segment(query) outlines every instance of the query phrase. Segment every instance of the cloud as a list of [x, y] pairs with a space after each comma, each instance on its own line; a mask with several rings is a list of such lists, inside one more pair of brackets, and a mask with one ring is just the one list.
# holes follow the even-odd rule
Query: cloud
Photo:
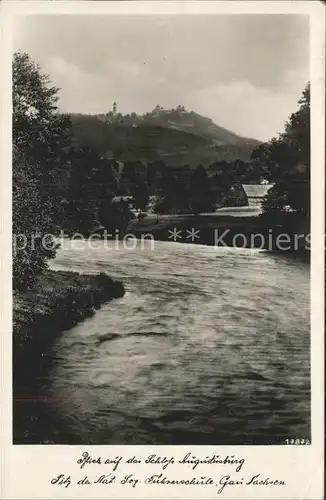
[[279, 133], [283, 132], [285, 123], [291, 113], [297, 109], [297, 102], [300, 97], [308, 78], [305, 71], [290, 71], [285, 73], [283, 90], [275, 90], [256, 87], [248, 81], [238, 81], [227, 84], [218, 84], [205, 88], [197, 94], [197, 111], [211, 117], [216, 123], [241, 135], [262, 140], [267, 140]]
[[106, 62], [106, 70], [100, 74], [95, 74], [61, 58], [53, 58], [41, 68], [49, 75], [53, 84], [60, 88], [60, 109], [65, 112], [104, 113], [112, 109], [113, 100], [117, 102], [119, 110], [124, 113], [136, 112], [142, 113], [152, 109], [158, 103], [166, 107], [174, 107], [181, 102], [184, 95], [184, 88], [177, 85], [173, 80], [169, 80], [166, 76], [156, 72], [146, 65], [140, 65], [132, 61], [122, 60], [110, 60]]
[[46, 73], [50, 75], [51, 81], [54, 85], [60, 88], [59, 95], [60, 99], [59, 106], [62, 111], [93, 113], [103, 111], [103, 106], [107, 102], [111, 106], [108, 96], [111, 94], [111, 84], [110, 79], [103, 76], [94, 75], [88, 72], [76, 65], [66, 61], [58, 57], [50, 60], [41, 68]]
[[283, 129], [285, 120], [294, 109], [308, 76], [309, 25], [307, 17], [282, 15], [159, 16], [155, 15], [145, 16], [28, 16], [16, 22], [15, 48], [29, 52], [32, 57], [51, 78], [54, 84], [62, 89], [60, 93], [61, 110], [88, 113], [107, 112], [116, 100], [121, 112], [146, 112], [157, 104], [171, 108], [181, 104], [212, 118], [216, 123], [244, 136], [266, 139]]
[[107, 62], [106, 72], [101, 75], [92, 73], [60, 58], [53, 58], [44, 68], [51, 76], [52, 82], [60, 88], [60, 107], [63, 111], [93, 113], [103, 113], [111, 110], [113, 101], [117, 101], [119, 110], [124, 113], [133, 111], [141, 113], [151, 110], [158, 103], [164, 107], [171, 108], [181, 104], [211, 118], [218, 124], [240, 135], [256, 138], [264, 141], [283, 131], [285, 122], [291, 113], [296, 109], [298, 100], [308, 78], [307, 72], [290, 70], [284, 74], [281, 90], [276, 90], [254, 86], [251, 82], [243, 80], [217, 84], [198, 89], [189, 89], [185, 92], [184, 86], [174, 81], [144, 65], [140, 65], [132, 61], [112, 60]]

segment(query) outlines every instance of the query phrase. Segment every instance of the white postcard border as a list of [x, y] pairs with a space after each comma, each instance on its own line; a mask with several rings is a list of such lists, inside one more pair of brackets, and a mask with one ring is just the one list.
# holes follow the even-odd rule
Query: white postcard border
[[[21, 2], [9, 1], [1, 4], [1, 50], [3, 71], [1, 86], [1, 158], [1, 225], [3, 240], [1, 252], [1, 296], [2, 374], [1, 477], [1, 496], [6, 499], [59, 498], [198, 498], [198, 499], [219, 497], [214, 489], [179, 487], [126, 488], [118, 485], [114, 487], [60, 488], [52, 486], [49, 480], [61, 471], [82, 477], [76, 461], [85, 450], [94, 455], [110, 456], [122, 453], [125, 458], [133, 455], [146, 456], [152, 453], [182, 457], [189, 451], [204, 456], [214, 453], [222, 455], [232, 454], [245, 458], [249, 476], [259, 469], [263, 475], [286, 479], [288, 485], [281, 489], [268, 489], [232, 488], [225, 491], [224, 498], [297, 498], [312, 499], [323, 498], [323, 462], [324, 386], [323, 370], [324, 360], [324, 241], [325, 90], [324, 85], [325, 8], [323, 4], [315, 1], [281, 2], [222, 2], [154, 1], [110, 2], [66, 1], [26, 1]], [[205, 14], [274, 13], [309, 14], [311, 21], [311, 70], [312, 203], [311, 300], [311, 360], [312, 382], [312, 444], [308, 446], [159, 446], [12, 446], [12, 399], [11, 327], [12, 321], [11, 255], [11, 42], [13, 16], [19, 14], [42, 14], [149, 14], [187, 14], [192, 15]], [[145, 475], [149, 467], [136, 465], [139, 476]], [[177, 477], [179, 469], [174, 468], [169, 477]], [[211, 466], [207, 466], [202, 474], [211, 474]]]

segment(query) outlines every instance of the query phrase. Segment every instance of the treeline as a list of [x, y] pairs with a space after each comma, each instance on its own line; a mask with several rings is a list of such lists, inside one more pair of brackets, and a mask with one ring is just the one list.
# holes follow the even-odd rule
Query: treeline
[[222, 206], [236, 206], [246, 204], [245, 200], [240, 196], [242, 183], [261, 182], [266, 172], [258, 165], [254, 167], [243, 162], [231, 163], [217, 163], [206, 169], [200, 165], [195, 169], [190, 169], [188, 165], [176, 167], [168, 167], [161, 161], [146, 163], [139, 161], [121, 163], [114, 160], [99, 157], [91, 150], [81, 146], [73, 155], [69, 168], [65, 171], [66, 177], [61, 181], [61, 209], [58, 213], [57, 223], [61, 226], [63, 221], [74, 220], [75, 229], [81, 229], [78, 225], [84, 220], [83, 225], [87, 224], [87, 219], [92, 218], [98, 219], [103, 225], [112, 227], [112, 211], [116, 217], [115, 207], [111, 201], [114, 196], [132, 196], [134, 207], [141, 210], [146, 210], [150, 197], [155, 199], [154, 211], [160, 213], [190, 213], [211, 212]]
[[[194, 170], [187, 165], [175, 166], [167, 166], [161, 161], [145, 163], [141, 162], [128, 162], [124, 164], [117, 193], [132, 195], [136, 201], [139, 197], [138, 192], [141, 191], [142, 195], [149, 194], [156, 196], [157, 200], [157, 210], [166, 213], [172, 212], [193, 213], [214, 211], [218, 207], [226, 206], [243, 205], [244, 201], [239, 195], [242, 183], [260, 183], [264, 177], [265, 171], [258, 165], [254, 166], [241, 161], [233, 162], [216, 162], [206, 168], [199, 164]], [[146, 204], [135, 204], [140, 208], [145, 208]]]

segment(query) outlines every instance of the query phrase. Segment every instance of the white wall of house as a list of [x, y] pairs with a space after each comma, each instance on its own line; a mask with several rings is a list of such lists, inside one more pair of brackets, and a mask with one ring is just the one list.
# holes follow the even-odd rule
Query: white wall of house
[[264, 198], [252, 197], [248, 197], [248, 205], [252, 207], [262, 207], [263, 199]]

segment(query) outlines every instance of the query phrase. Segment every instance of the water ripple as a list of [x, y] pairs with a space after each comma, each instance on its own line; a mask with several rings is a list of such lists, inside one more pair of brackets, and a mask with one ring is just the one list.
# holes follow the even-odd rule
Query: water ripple
[[106, 305], [93, 317], [61, 336], [54, 345], [55, 359], [46, 388], [57, 400], [52, 404], [46, 438], [55, 443], [124, 444], [243, 444], [279, 442], [288, 437], [310, 438], [310, 372], [309, 267], [303, 263], [293, 262], [263, 252], [157, 242], [155, 250], [145, 249], [110, 251], [103, 249], [85, 252], [74, 250], [67, 241], [52, 265], [57, 268], [89, 272], [103, 271], [124, 281], [127, 292], [125, 296]]

